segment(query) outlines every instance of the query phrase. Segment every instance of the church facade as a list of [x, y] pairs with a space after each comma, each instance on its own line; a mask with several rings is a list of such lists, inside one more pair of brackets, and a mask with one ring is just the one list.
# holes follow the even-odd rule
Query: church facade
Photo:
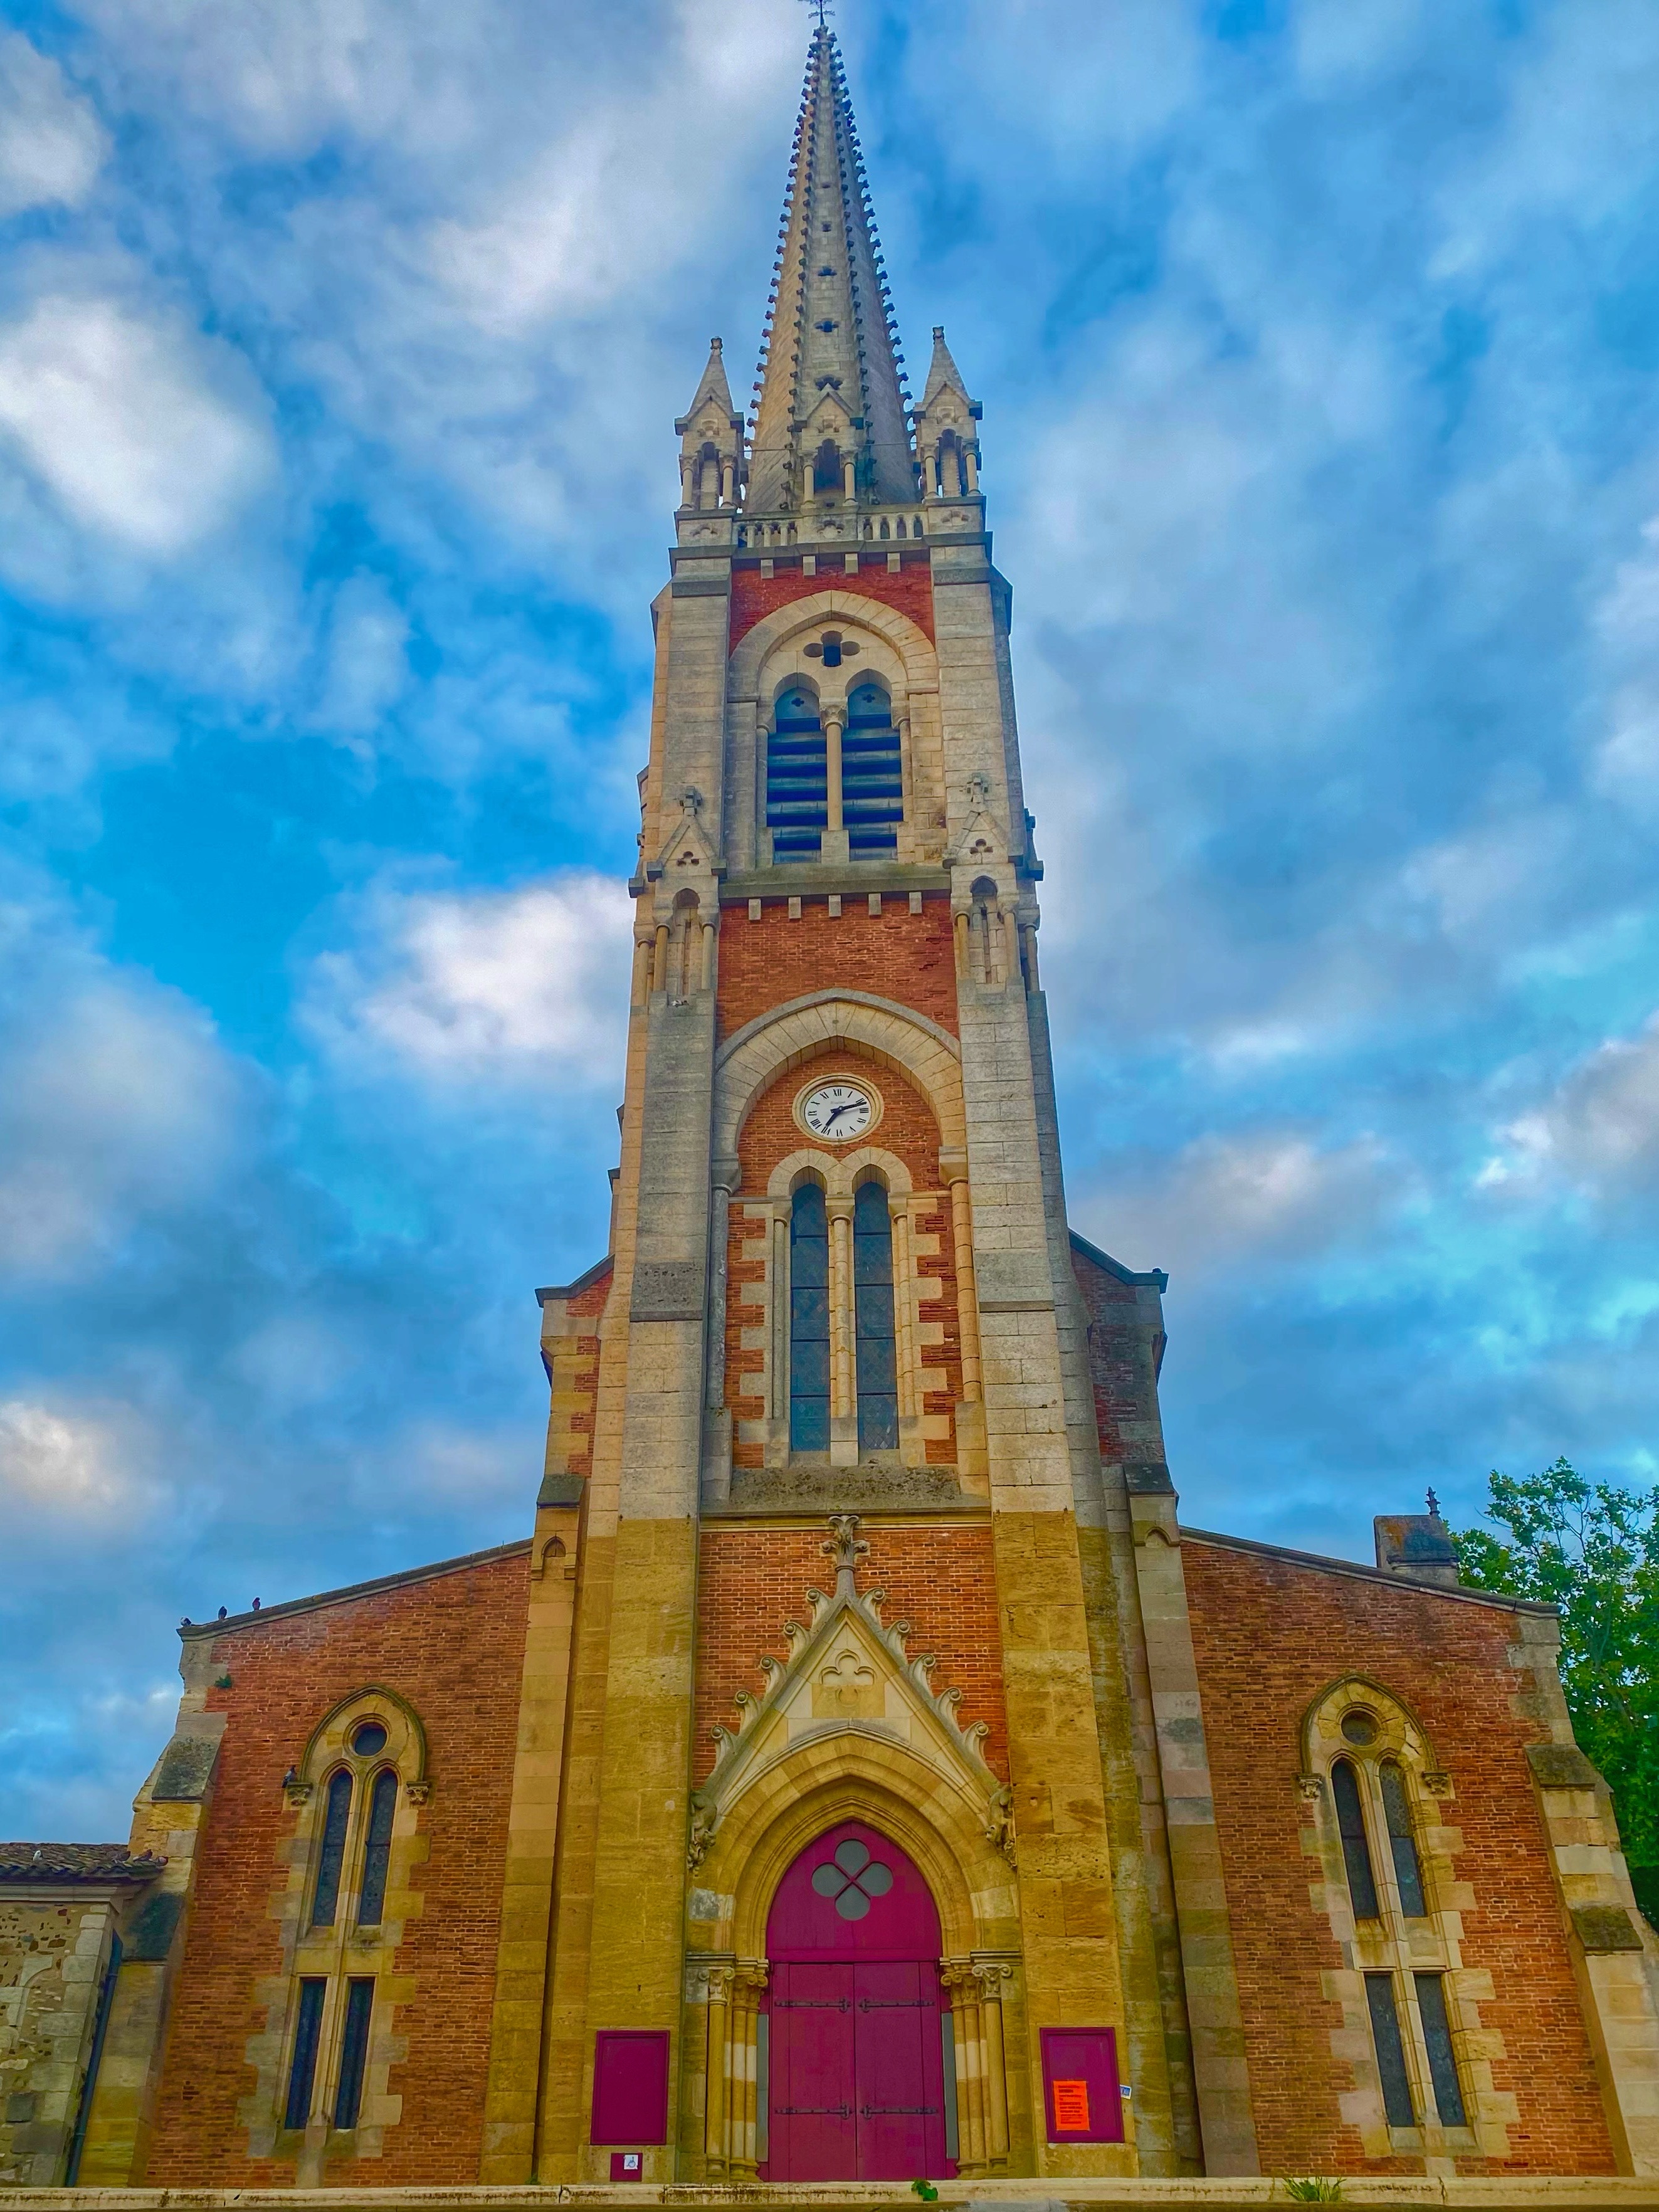
[[575, 1282], [538, 1293], [551, 1406], [545, 1472], [525, 1541], [181, 1632], [185, 1689], [175, 1735], [139, 1795], [130, 1844], [0, 1850], [1, 2179], [197, 2189], [679, 2182], [739, 2185], [1187, 2176], [1652, 2174], [1659, 2171], [1659, 1943], [1635, 1909], [1604, 1785], [1572, 1741], [1549, 1609], [1463, 1589], [1437, 1515], [1380, 1520], [1374, 1569], [1181, 1527], [1158, 1414], [1164, 1276], [1129, 1270], [1068, 1229], [1037, 949], [1039, 867], [1020, 780], [1006, 583], [992, 563], [975, 404], [939, 330], [920, 402], [907, 397], [853, 115], [833, 36], [812, 37], [752, 424], [733, 404], [718, 341], [684, 417], [672, 578], [655, 603], [657, 678], [641, 823], [625, 1099], [609, 1252]]

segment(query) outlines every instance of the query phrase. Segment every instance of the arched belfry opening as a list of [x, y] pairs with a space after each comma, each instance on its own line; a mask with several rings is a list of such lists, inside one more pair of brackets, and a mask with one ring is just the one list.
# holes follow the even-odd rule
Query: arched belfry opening
[[798, 1856], [780, 1882], [768, 1919], [767, 1948], [772, 1970], [766, 2002], [768, 2156], [760, 2171], [771, 2181], [901, 2180], [953, 2172], [956, 2147], [952, 2088], [945, 2075], [949, 2021], [940, 1983], [941, 1921], [927, 1881], [908, 1855], [879, 1830], [852, 1819], [829, 1829]]

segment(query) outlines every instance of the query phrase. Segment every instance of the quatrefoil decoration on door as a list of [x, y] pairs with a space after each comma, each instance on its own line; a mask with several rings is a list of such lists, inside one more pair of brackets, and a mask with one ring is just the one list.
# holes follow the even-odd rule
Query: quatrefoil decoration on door
[[887, 1893], [893, 1885], [891, 1869], [872, 1858], [866, 1846], [857, 1839], [848, 1838], [839, 1844], [832, 1861], [821, 1864], [812, 1872], [811, 1887], [818, 1896], [833, 1900], [838, 1916], [848, 1921], [860, 1921], [868, 1913], [872, 1900]]

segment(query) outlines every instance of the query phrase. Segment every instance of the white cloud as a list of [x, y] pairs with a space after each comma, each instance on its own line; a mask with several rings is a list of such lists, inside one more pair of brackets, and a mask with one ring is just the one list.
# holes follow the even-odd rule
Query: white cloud
[[463, 11], [418, 4], [420, 0], [245, 0], [230, 9], [214, 0], [90, 0], [82, 12], [110, 40], [130, 50], [131, 64], [168, 101], [211, 122], [244, 146], [267, 156], [302, 155], [330, 131], [345, 129], [369, 138], [422, 124], [442, 139], [442, 116], [468, 76], [467, 58], [506, 29], [503, 13], [483, 0]]
[[235, 1154], [239, 1079], [198, 1009], [141, 975], [114, 970], [81, 947], [54, 940], [21, 905], [0, 908], [0, 1002], [9, 1017], [0, 1036], [0, 1275], [57, 1277], [73, 1274], [111, 1252], [138, 1221], [194, 1200], [215, 1183]]
[[1303, 0], [1294, 22], [1295, 56], [1298, 73], [1305, 85], [1316, 91], [1355, 88], [1354, 80], [1362, 80], [1410, 57], [1416, 44], [1422, 20], [1423, 0]]
[[[432, 268], [456, 301], [487, 330], [513, 335], [550, 318], [589, 317], [624, 298], [639, 299], [686, 256], [734, 182], [730, 140], [733, 126], [746, 129], [769, 110], [784, 52], [796, 46], [795, 28], [751, 1], [737, 9], [688, 0], [653, 70], [629, 76], [614, 93], [599, 90], [522, 174], [498, 191], [494, 206], [477, 218], [440, 221], [428, 240]], [[675, 212], [693, 205], [700, 219], [689, 228]]]
[[1641, 528], [1642, 550], [1618, 567], [1612, 583], [1595, 610], [1594, 628], [1604, 654], [1612, 684], [1604, 729], [1591, 761], [1590, 777], [1594, 787], [1607, 797], [1644, 813], [1659, 807], [1659, 519], [1650, 519]]
[[1507, 1125], [1478, 1180], [1484, 1188], [1529, 1187], [1563, 1182], [1606, 1200], [1659, 1187], [1659, 1013], [1633, 1037], [1608, 1039], [1572, 1068], [1548, 1097]]
[[1299, 1130], [1268, 1129], [1200, 1138], [1162, 1162], [1139, 1162], [1136, 1173], [1111, 1188], [1091, 1190], [1084, 1210], [1099, 1241], [1128, 1265], [1164, 1267], [1186, 1283], [1218, 1271], [1312, 1259], [1352, 1243], [1406, 1192], [1402, 1171], [1372, 1136], [1325, 1149]]
[[910, 101], [944, 119], [956, 101], [973, 107], [988, 148], [1000, 147], [1010, 131], [1037, 134], [1044, 159], [1099, 161], [1103, 150], [1134, 150], [1167, 127], [1200, 89], [1203, 40], [1199, 10], [1189, 0], [1095, 0], [1081, 9], [1070, 0], [969, 0], [948, 10], [915, 9], [906, 17], [904, 45]]
[[60, 1413], [41, 1404], [15, 1397], [0, 1401], [0, 1492], [14, 1508], [60, 1519], [88, 1519], [130, 1511], [145, 1496], [148, 1486], [136, 1478], [110, 1425], [82, 1413]]
[[[532, 1492], [535, 1470], [523, 1429], [482, 1431], [441, 1421], [416, 1423], [391, 1441], [386, 1463], [394, 1468], [400, 1493], [446, 1507], [477, 1510], [492, 1504], [515, 1505]], [[371, 1493], [380, 1489], [385, 1475], [377, 1469], [368, 1470]]]
[[1494, 51], [1510, 64], [1507, 82], [1498, 81], [1509, 105], [1502, 129], [1475, 142], [1479, 150], [1450, 168], [1437, 194], [1445, 235], [1430, 272], [1441, 276], [1487, 264], [1516, 246], [1527, 223], [1554, 215], [1589, 228], [1631, 204], [1632, 179], [1650, 170], [1653, 116], [1659, 101], [1659, 18], [1649, 0], [1596, 0], [1595, 6], [1563, 6], [1541, 11], [1534, 38], [1504, 40]]
[[0, 35], [0, 218], [40, 204], [81, 205], [89, 195], [108, 150], [107, 137], [88, 103], [70, 91], [57, 63], [42, 54], [20, 33]]
[[336, 593], [329, 621], [325, 680], [317, 708], [309, 719], [313, 725], [348, 737], [363, 737], [373, 732], [404, 690], [410, 674], [405, 650], [410, 632], [408, 619], [379, 579], [366, 574], [347, 578]]
[[173, 324], [146, 319], [115, 300], [61, 293], [40, 298], [22, 318], [0, 329], [0, 429], [27, 470], [76, 522], [140, 557], [173, 559], [229, 520], [269, 473], [274, 457], [270, 431], [258, 408], [245, 362], [222, 342], [199, 338]]
[[440, 1081], [557, 1079], [584, 1087], [617, 1080], [632, 928], [632, 904], [622, 885], [606, 876], [574, 872], [506, 893], [380, 895], [368, 908], [369, 939], [354, 952], [323, 956], [317, 963], [308, 1011], [313, 1028], [346, 1056], [413, 1068]]

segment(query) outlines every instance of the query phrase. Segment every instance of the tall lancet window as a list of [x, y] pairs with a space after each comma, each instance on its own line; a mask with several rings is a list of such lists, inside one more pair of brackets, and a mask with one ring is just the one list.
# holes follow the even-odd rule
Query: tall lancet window
[[805, 687], [792, 687], [780, 695], [775, 703], [774, 726], [767, 739], [767, 824], [771, 832], [774, 859], [780, 860], [817, 859], [820, 852], [822, 835], [828, 821], [826, 744], [816, 698]]
[[830, 1443], [830, 1375], [828, 1219], [823, 1188], [809, 1181], [796, 1189], [792, 1204], [790, 1244], [790, 1443], [794, 1450], [826, 1451]]
[[853, 1226], [858, 1441], [860, 1452], [897, 1448], [898, 1434], [891, 1226], [886, 1191], [874, 1180], [861, 1184], [855, 1195]]
[[848, 695], [847, 726], [842, 742], [842, 815], [849, 836], [849, 853], [853, 857], [892, 853], [896, 850], [896, 824], [902, 820], [902, 787], [899, 733], [894, 726], [889, 696], [880, 683], [868, 679], [856, 685]]

